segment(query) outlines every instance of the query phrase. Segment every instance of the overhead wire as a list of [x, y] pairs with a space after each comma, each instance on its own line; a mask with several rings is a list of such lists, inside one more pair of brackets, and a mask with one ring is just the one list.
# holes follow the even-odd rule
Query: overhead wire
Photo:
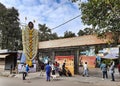
[[[81, 16], [82, 15], [77, 15], [77, 16], [61, 24], [51, 29], [52, 30], [53, 30], [64, 25], [64, 24], [68, 23], [73, 20]], [[66, 1], [63, 2], [63, 3], [54, 9], [54, 11], [50, 11], [45, 14], [48, 14], [53, 12], [66, 3]]]
[[57, 26], [51, 29], [52, 30], [53, 30], [62, 26], [68, 23], [77, 18], [81, 16], [82, 15], [78, 15], [73, 18]]

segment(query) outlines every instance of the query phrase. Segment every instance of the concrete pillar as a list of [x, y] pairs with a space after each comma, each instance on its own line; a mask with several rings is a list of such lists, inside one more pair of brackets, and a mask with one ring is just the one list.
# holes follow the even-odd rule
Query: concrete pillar
[[79, 49], [76, 49], [75, 56], [74, 62], [75, 60], [74, 64], [75, 63], [74, 67], [75, 65], [74, 69], [75, 67], [75, 74], [78, 74], [79, 72], [79, 57], [80, 53], [79, 55]]
[[54, 62], [55, 58], [55, 51], [52, 51], [52, 62]]
[[119, 50], [118, 53], [119, 51], [118, 57], [119, 55], [118, 60], [119, 58], [119, 63], [120, 65], [120, 45], [118, 45]]

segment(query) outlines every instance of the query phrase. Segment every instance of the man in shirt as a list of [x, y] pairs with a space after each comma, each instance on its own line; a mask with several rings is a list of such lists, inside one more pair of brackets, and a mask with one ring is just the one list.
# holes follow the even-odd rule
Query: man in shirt
[[83, 66], [83, 71], [84, 69], [83, 76], [87, 76], [88, 78], [88, 69], [87, 62], [85, 62], [85, 64]]
[[104, 80], [106, 76], [106, 80], [108, 78], [107, 69], [108, 71], [107, 66], [105, 63], [106, 62], [103, 62], [100, 67], [102, 71], [103, 75], [103, 80]]
[[27, 75], [26, 69], [26, 65], [25, 62], [22, 66], [22, 71], [23, 75], [23, 79], [24, 81]]
[[45, 68], [46, 72], [46, 81], [50, 81], [50, 79], [51, 67], [49, 64], [49, 62], [48, 62]]

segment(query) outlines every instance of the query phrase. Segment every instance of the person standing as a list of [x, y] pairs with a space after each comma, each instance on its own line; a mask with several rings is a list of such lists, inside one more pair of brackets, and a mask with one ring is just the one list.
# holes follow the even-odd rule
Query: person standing
[[22, 66], [22, 71], [23, 75], [23, 79], [24, 81], [27, 75], [26, 69], [26, 65], [25, 62]]
[[63, 63], [62, 67], [62, 71], [63, 75], [67, 76], [66, 69], [66, 63]]
[[118, 70], [120, 76], [120, 62], [118, 65]]
[[102, 71], [103, 77], [103, 81], [105, 78], [105, 76], [107, 80], [108, 78], [107, 69], [107, 65], [103, 62], [100, 67]]
[[54, 63], [55, 69], [55, 71], [58, 72], [59, 67], [59, 63], [57, 61]]
[[88, 78], [88, 66], [86, 61], [85, 64], [83, 66], [83, 71], [84, 69], [83, 76], [87, 76]]
[[48, 62], [45, 68], [46, 72], [46, 81], [50, 81], [50, 79], [51, 67], [49, 64], [49, 62]]
[[115, 66], [114, 62], [111, 62], [109, 70], [111, 75], [112, 80], [110, 81], [115, 81], [114, 74], [115, 73], [114, 66]]
[[28, 75], [29, 69], [29, 65], [27, 63], [26, 65], [26, 75]]
[[43, 62], [40, 67], [40, 76], [44, 76], [44, 66], [45, 66]]
[[51, 66], [52, 71], [52, 75], [55, 75], [55, 66], [54, 62]]

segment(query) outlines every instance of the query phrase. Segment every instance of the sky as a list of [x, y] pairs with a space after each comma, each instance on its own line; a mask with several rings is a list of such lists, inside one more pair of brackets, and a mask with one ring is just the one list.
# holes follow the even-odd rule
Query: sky
[[[52, 30], [52, 33], [55, 32], [59, 35], [57, 36], [63, 36], [65, 31], [71, 31], [77, 35], [77, 34], [80, 29], [84, 29], [86, 26], [82, 23], [81, 18], [81, 16], [60, 27], [57, 28], [54, 27], [61, 25], [59, 24], [62, 24], [67, 21], [79, 15], [81, 15], [81, 13], [77, 4], [76, 3], [72, 3], [68, 0], [0, 0], [0, 2], [6, 6], [8, 8], [14, 7], [18, 10], [19, 14], [19, 17], [21, 25], [29, 24], [27, 23], [30, 21], [34, 21], [35, 19], [35, 28], [38, 29], [38, 24], [46, 24], [46, 26], [50, 28], [50, 29], [55, 28], [55, 29]], [[25, 20], [25, 17], [27, 17], [27, 20]], [[82, 0], [80, 1], [84, 1], [86, 0]]]

